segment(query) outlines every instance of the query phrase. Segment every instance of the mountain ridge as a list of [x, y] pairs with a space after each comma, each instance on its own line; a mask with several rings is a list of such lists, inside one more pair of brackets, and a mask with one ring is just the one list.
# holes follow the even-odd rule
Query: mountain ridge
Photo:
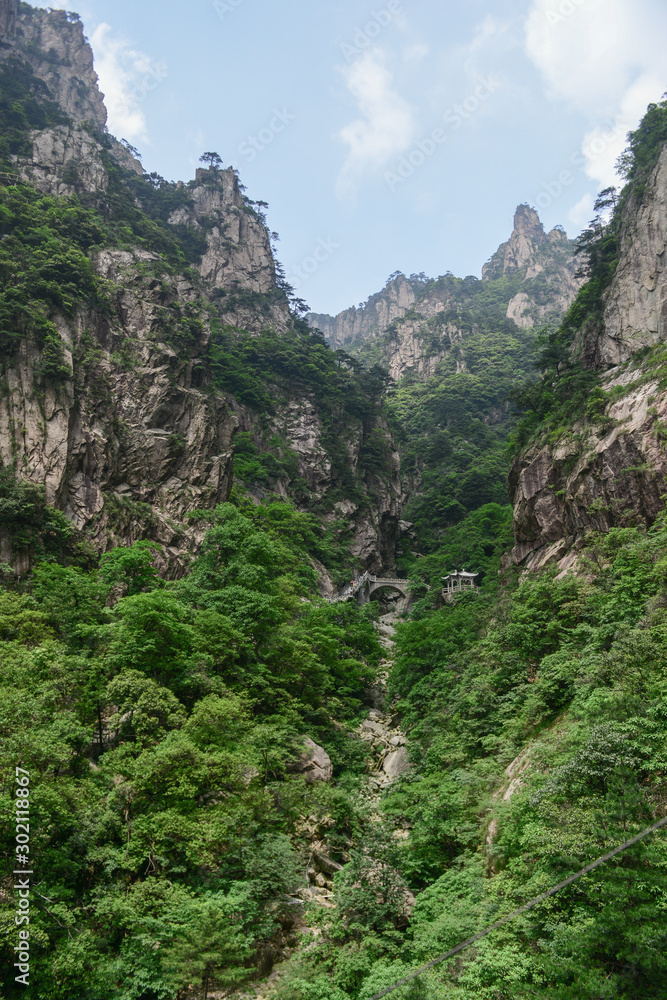
[[[556, 227], [547, 234], [535, 210], [523, 203], [515, 211], [513, 231], [508, 241], [501, 245], [483, 267], [481, 281], [491, 282], [504, 278], [515, 278], [518, 286], [507, 299], [506, 317], [523, 329], [529, 329], [546, 320], [562, 318], [581, 284], [574, 259], [574, 244], [562, 229]], [[347, 309], [335, 316], [311, 313], [306, 316], [310, 325], [322, 331], [331, 346], [345, 349], [360, 356], [370, 347], [369, 341], [380, 342], [394, 326], [400, 338], [403, 321], [411, 318], [427, 320], [448, 309], [451, 300], [430, 293], [443, 279], [430, 279], [423, 275], [406, 276], [397, 272], [390, 277], [383, 290], [373, 295], [362, 305]], [[419, 350], [411, 347], [401, 359], [400, 353], [379, 347], [378, 357], [387, 364], [395, 380], [419, 361]], [[476, 280], [471, 276], [464, 281], [472, 283]], [[408, 357], [416, 359], [410, 364]]]

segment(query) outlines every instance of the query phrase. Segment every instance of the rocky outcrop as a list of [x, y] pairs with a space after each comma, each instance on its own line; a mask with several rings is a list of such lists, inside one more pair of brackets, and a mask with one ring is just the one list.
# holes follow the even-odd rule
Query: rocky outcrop
[[600, 368], [625, 362], [641, 349], [667, 339], [667, 148], [665, 146], [641, 196], [633, 196], [626, 208], [620, 238], [619, 263], [605, 298], [603, 326], [588, 330], [581, 350], [590, 365]]
[[[322, 331], [332, 346], [341, 347], [367, 361], [380, 361], [396, 381], [409, 371], [425, 380], [432, 376], [440, 360], [448, 354], [454, 345], [462, 343], [474, 324], [477, 279], [470, 277], [460, 282], [449, 274], [433, 282], [422, 275], [408, 279], [400, 274], [390, 280], [383, 291], [373, 296], [364, 305], [346, 310], [336, 316], [309, 314], [308, 322]], [[559, 227], [546, 234], [535, 210], [524, 204], [516, 209], [513, 233], [483, 268], [483, 280], [515, 279], [502, 287], [501, 295], [506, 295], [506, 316], [520, 328], [529, 329], [547, 320], [562, 318], [581, 285], [574, 260], [574, 245]]]
[[332, 347], [349, 349], [354, 343], [362, 341], [375, 334], [384, 332], [395, 319], [402, 318], [415, 302], [420, 282], [407, 279], [403, 274], [399, 274], [388, 281], [383, 291], [372, 296], [362, 305], [345, 310], [334, 317], [327, 314], [309, 314], [308, 321], [312, 327], [321, 330]]
[[222, 393], [211, 392], [206, 356], [208, 332], [186, 352], [169, 342], [174, 332], [168, 321], [197, 297], [186, 278], [158, 279], [149, 273], [157, 258], [146, 251], [105, 251], [94, 260], [97, 273], [109, 282], [112, 310], [105, 316], [82, 308], [73, 320], [58, 319], [57, 326], [69, 375], [54, 382], [41, 377], [41, 350], [34, 340], [23, 338], [17, 356], [7, 364], [4, 374], [5, 391], [0, 397], [0, 460], [13, 465], [20, 477], [46, 485], [47, 500], [63, 509], [76, 527], [85, 531], [99, 550], [147, 536], [163, 544], [175, 566], [182, 563], [183, 552], [193, 545], [196, 537], [181, 524], [187, 510], [212, 506], [227, 499], [232, 475], [232, 438], [238, 423]]
[[62, 126], [34, 134], [32, 160], [17, 162], [22, 179], [44, 193], [62, 197], [69, 197], [84, 192], [92, 194], [106, 192], [109, 184], [108, 172], [104, 164], [102, 147], [87, 131], [75, 126]]
[[536, 211], [525, 204], [518, 206], [514, 218], [514, 228], [510, 239], [500, 247], [482, 269], [483, 280], [489, 281], [508, 276], [519, 277], [524, 287], [512, 297], [507, 308], [507, 316], [521, 328], [530, 329], [548, 318], [559, 318], [566, 312], [582, 284], [582, 279], [577, 276], [573, 245], [563, 230], [556, 228], [546, 233]]
[[172, 212], [168, 222], [174, 225], [189, 225], [205, 231], [208, 246], [198, 267], [209, 293], [225, 293], [220, 300], [226, 323], [253, 330], [270, 322], [278, 328], [285, 328], [290, 319], [286, 296], [277, 292], [275, 263], [269, 234], [263, 218], [244, 200], [238, 175], [232, 167], [225, 170], [197, 169], [194, 183], [189, 188], [189, 205]]
[[537, 259], [540, 251], [551, 240], [547, 235], [536, 211], [526, 204], [517, 207], [514, 218], [514, 228], [509, 240], [503, 244], [483, 267], [482, 276], [485, 281], [519, 272], [525, 277], [534, 277], [542, 270]]
[[667, 147], [644, 185], [641, 195], [632, 195], [626, 203], [621, 228], [618, 269], [605, 295], [603, 323], [589, 325], [574, 346], [590, 366], [601, 371], [603, 395], [595, 417], [582, 417], [554, 441], [538, 441], [516, 459], [509, 479], [514, 508], [515, 546], [511, 555], [512, 562], [532, 570], [557, 561], [564, 570], [576, 564], [576, 554], [591, 531], [606, 532], [614, 525], [651, 524], [664, 508], [665, 476], [667, 472], [667, 400], [664, 351], [640, 351], [666, 339], [667, 276], [662, 264], [667, 242]]
[[94, 69], [92, 51], [85, 37], [79, 16], [62, 10], [38, 9], [4, 0], [0, 9], [0, 33], [2, 37], [0, 59], [17, 54], [31, 66], [36, 76], [45, 83], [52, 98], [75, 123], [89, 122], [101, 128], [106, 125], [107, 113]]
[[302, 775], [308, 784], [318, 781], [330, 782], [333, 775], [333, 767], [329, 756], [324, 749], [309, 738], [303, 740], [304, 750], [297, 762], [290, 768], [293, 772]]
[[510, 475], [510, 491], [513, 498], [515, 543], [511, 558], [514, 563], [532, 571], [552, 562], [559, 562], [564, 569], [574, 564], [577, 552], [590, 532], [605, 532], [615, 525], [651, 524], [664, 506], [663, 496], [667, 462], [663, 428], [667, 423], [667, 396], [658, 379], [640, 365], [622, 371], [612, 370], [602, 382], [606, 390], [623, 392], [621, 398], [607, 405], [604, 415], [596, 423], [586, 420], [579, 421], [555, 443], [548, 446], [536, 445], [516, 459]]

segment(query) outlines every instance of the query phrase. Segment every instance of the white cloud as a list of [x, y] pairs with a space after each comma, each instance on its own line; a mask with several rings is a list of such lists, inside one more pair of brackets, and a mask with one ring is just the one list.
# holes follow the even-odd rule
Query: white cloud
[[415, 42], [407, 47], [403, 53], [403, 60], [407, 63], [420, 63], [430, 54], [430, 50], [427, 45], [419, 42]]
[[348, 147], [347, 155], [337, 181], [337, 192], [340, 198], [351, 194], [357, 182], [365, 173], [382, 168], [393, 158], [408, 149], [415, 136], [414, 116], [410, 105], [395, 92], [391, 74], [383, 63], [383, 53], [377, 49], [366, 53], [351, 65], [342, 69], [347, 88], [357, 103], [361, 116], [340, 130], [339, 137]]
[[108, 111], [110, 131], [120, 137], [133, 141], [148, 142], [147, 123], [142, 105], [146, 98], [168, 74], [165, 64], [155, 62], [147, 55], [130, 47], [126, 40], [113, 37], [111, 27], [103, 22], [95, 29], [90, 40], [95, 55], [95, 67]]
[[588, 193], [583, 196], [572, 208], [568, 213], [568, 219], [575, 227], [578, 231], [582, 230], [593, 216], [595, 199], [592, 194]]
[[526, 24], [526, 52], [544, 78], [549, 96], [566, 101], [589, 118], [593, 125], [581, 142], [586, 174], [601, 187], [618, 183], [615, 162], [625, 147], [627, 130], [635, 129], [649, 102], [659, 100], [667, 86], [664, 68], [664, 40], [667, 29], [667, 10], [661, 0], [533, 0]]

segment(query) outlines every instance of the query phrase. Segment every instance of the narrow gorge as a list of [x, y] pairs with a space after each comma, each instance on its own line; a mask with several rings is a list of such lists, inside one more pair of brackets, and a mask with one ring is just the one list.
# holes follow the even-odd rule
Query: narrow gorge
[[[622, 158], [623, 189], [603, 192], [588, 228], [573, 241], [560, 226], [547, 231], [532, 205], [507, 206], [509, 236], [476, 276], [395, 274], [363, 304], [334, 315], [308, 312], [283, 275], [262, 203], [249, 199], [236, 168], [205, 152], [192, 180], [173, 182], [145, 171], [133, 148], [111, 135], [90, 47], [79, 14], [0, 0], [0, 813], [0, 1000], [371, 1000], [667, 815], [667, 325], [667, 101], [650, 105]], [[667, 843], [663, 831], [643, 841], [457, 955], [390, 992], [398, 1000], [659, 1000], [667, 995]], [[29, 786], [29, 839], [15, 833], [17, 790]], [[29, 922], [17, 924], [16, 876], [30, 875]], [[443, 578], [464, 572], [470, 587], [443, 592]], [[30, 950], [29, 985], [15, 970]]]

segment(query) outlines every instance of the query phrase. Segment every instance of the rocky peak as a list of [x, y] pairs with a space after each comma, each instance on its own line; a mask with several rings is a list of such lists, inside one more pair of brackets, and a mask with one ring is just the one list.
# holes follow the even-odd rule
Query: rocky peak
[[[224, 170], [198, 169], [191, 192], [191, 204], [172, 213], [169, 220], [170, 224], [184, 224], [204, 227], [207, 232], [208, 248], [198, 269], [211, 290], [223, 289], [234, 292], [245, 291], [262, 295], [276, 289], [276, 272], [270, 237], [263, 217], [244, 201], [238, 174], [231, 166]], [[283, 323], [288, 321], [287, 304], [283, 302], [280, 311]]]
[[[336, 316], [309, 314], [308, 322], [320, 329], [333, 347], [342, 347], [367, 359], [378, 360], [387, 367], [393, 378], [398, 379], [409, 370], [426, 379], [432, 375], [439, 360], [453, 344], [465, 338], [465, 328], [451, 314], [453, 309], [464, 310], [474, 301], [473, 287], [477, 279], [466, 279], [473, 283], [456, 292], [449, 273], [436, 281], [426, 280], [423, 275], [406, 278], [403, 274], [394, 275], [381, 292], [371, 297], [362, 306], [349, 308]], [[483, 268], [483, 280], [491, 281], [509, 277], [515, 280], [501, 289], [507, 303], [505, 317], [524, 329], [530, 329], [547, 320], [560, 320], [572, 302], [581, 284], [574, 260], [574, 246], [562, 228], [546, 233], [536, 211], [527, 204], [517, 206], [511, 238], [500, 247]], [[441, 329], [443, 347], [441, 352], [433, 345], [433, 323]]]
[[62, 10], [36, 9], [24, 4], [19, 6], [14, 0], [0, 0], [0, 60], [17, 55], [30, 65], [36, 76], [46, 84], [53, 99], [75, 123], [90, 122], [102, 128], [106, 125], [107, 113], [94, 68], [92, 50], [85, 36], [79, 16]]
[[543, 225], [536, 210], [525, 203], [518, 206], [515, 212], [514, 219], [514, 227], [513, 236], [524, 236], [536, 243], [544, 242], [545, 234]]
[[500, 247], [482, 269], [483, 280], [488, 280], [523, 271], [526, 277], [534, 277], [529, 271], [534, 270], [537, 254], [549, 241], [537, 212], [527, 204], [517, 206], [514, 218], [514, 228], [509, 240]]

